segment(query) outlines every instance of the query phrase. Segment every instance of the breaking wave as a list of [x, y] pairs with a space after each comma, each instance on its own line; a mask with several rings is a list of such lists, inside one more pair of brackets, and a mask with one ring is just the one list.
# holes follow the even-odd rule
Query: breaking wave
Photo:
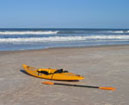
[[31, 34], [41, 34], [39, 35], [44, 34], [57, 34], [59, 32], [57, 31], [0, 31], [0, 35], [18, 35]]
[[129, 33], [129, 31], [112, 31], [112, 33]]
[[129, 30], [60, 30], [56, 29], [58, 30], [23, 30], [25, 31], [17, 30], [7, 30], [3, 31], [5, 30], [0, 30], [0, 35], [40, 35], [47, 34], [45, 35], [50, 34], [91, 34], [95, 33], [104, 34], [114, 34], [112, 33], [117, 34], [128, 34], [129, 32]]
[[11, 43], [16, 42], [52, 42], [59, 41], [57, 42], [61, 41], [59, 42], [64, 41], [83, 41], [87, 40], [85, 41], [94, 40], [129, 40], [129, 35], [112, 35], [106, 36], [108, 35], [103, 35], [99, 36], [101, 35], [97, 35], [95, 36], [61, 36], [47, 37], [43, 37], [37, 38], [39, 37], [35, 38], [2, 38], [0, 39], [0, 43], [5, 42], [6, 43], [13, 42]]

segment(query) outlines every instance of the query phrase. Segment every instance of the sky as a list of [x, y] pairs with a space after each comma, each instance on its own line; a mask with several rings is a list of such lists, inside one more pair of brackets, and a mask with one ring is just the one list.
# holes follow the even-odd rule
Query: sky
[[0, 28], [128, 28], [129, 30], [129, 0], [0, 0]]

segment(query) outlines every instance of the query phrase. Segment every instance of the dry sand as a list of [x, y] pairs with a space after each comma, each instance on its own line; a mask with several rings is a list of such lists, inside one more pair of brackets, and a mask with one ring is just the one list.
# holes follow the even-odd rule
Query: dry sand
[[[26, 51], [20, 51], [0, 52], [0, 105], [129, 105], [129, 81], [128, 83], [129, 77], [129, 46], [127, 45], [125, 46], [103, 46], [99, 47], [77, 48], [60, 48], [40, 50]], [[81, 75], [85, 77], [85, 79], [78, 82], [71, 82], [77, 84], [94, 85], [101, 86], [110, 86], [118, 88], [116, 91], [111, 91], [95, 89], [83, 88], [73, 87], [59, 86], [55, 86], [44, 85], [40, 83], [45, 79], [36, 78], [25, 74], [21, 71], [22, 69], [21, 64], [27, 64], [38, 68], [42, 67], [47, 68], [63, 68], [75, 73]]]

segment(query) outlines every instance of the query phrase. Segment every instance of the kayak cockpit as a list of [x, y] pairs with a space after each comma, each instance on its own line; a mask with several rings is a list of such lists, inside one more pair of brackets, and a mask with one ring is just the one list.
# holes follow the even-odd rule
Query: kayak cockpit
[[58, 69], [53, 72], [47, 71], [40, 69], [38, 70], [37, 71], [37, 72], [42, 74], [49, 75], [57, 73], [64, 73], [69, 72], [65, 70], [65, 71], [62, 69]]
[[37, 72], [43, 74], [48, 75], [51, 74], [46, 71], [38, 71], [37, 69]]
[[67, 71], [62, 69], [58, 69], [53, 73], [65, 73], [69, 71]]

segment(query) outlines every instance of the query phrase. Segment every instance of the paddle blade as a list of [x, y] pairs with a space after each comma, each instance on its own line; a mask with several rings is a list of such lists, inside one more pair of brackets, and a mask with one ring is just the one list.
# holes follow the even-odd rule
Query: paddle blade
[[106, 90], [114, 90], [112, 91], [116, 90], [116, 88], [110, 87], [99, 87], [99, 89]]
[[49, 81], [45, 81], [41, 83], [43, 84], [50, 85], [54, 85], [54, 83]]

